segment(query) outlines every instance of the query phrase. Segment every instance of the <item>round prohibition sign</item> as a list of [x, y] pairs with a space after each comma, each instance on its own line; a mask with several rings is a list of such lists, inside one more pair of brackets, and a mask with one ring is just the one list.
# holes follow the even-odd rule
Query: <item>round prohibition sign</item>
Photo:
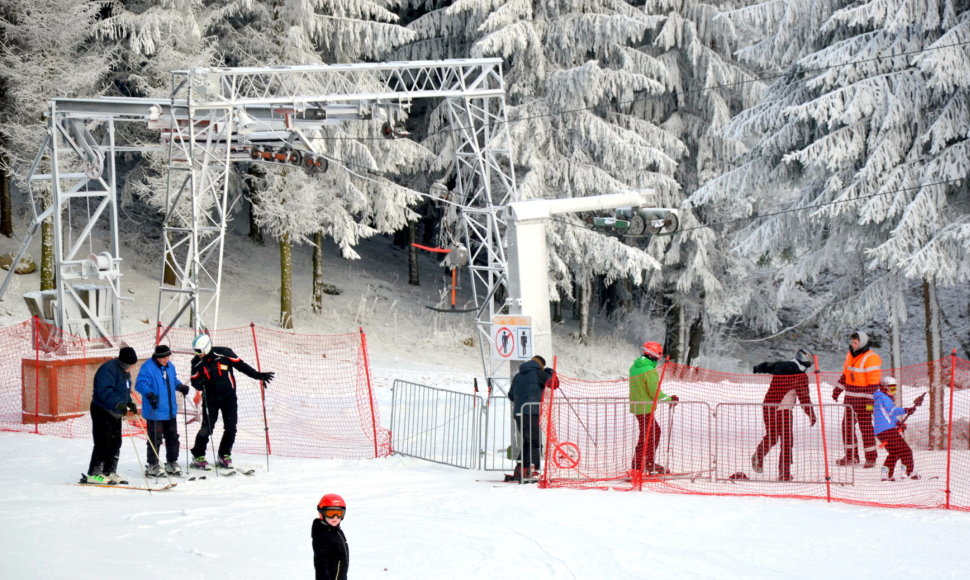
[[579, 463], [581, 454], [577, 445], [571, 442], [565, 442], [556, 446], [553, 453], [553, 461], [557, 467], [565, 469], [571, 469], [576, 467]]
[[499, 328], [495, 335], [495, 346], [498, 353], [501, 357], [506, 358], [510, 357], [515, 352], [516, 344], [514, 333], [507, 327], [504, 326]]

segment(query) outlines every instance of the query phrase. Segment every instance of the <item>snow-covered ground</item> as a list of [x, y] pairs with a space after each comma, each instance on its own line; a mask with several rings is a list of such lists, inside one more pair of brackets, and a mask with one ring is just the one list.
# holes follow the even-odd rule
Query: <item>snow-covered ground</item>
[[[497, 474], [461, 470], [397, 456], [371, 461], [302, 460], [272, 457], [267, 472], [264, 457], [236, 456], [236, 462], [258, 468], [256, 475], [180, 482], [176, 488], [160, 493], [85, 487], [70, 484], [87, 465], [90, 441], [0, 432], [0, 544], [3, 554], [0, 578], [110, 578], [135, 576], [153, 578], [310, 578], [313, 570], [309, 531], [318, 498], [329, 491], [342, 494], [350, 505], [344, 526], [351, 548], [351, 578], [374, 578], [766, 578], [963, 578], [966, 574], [966, 540], [970, 535], [970, 514], [960, 512], [878, 509], [794, 500], [682, 496], [650, 493], [559, 490], [476, 481], [499, 478]], [[135, 483], [144, 485], [130, 440], [125, 439], [120, 470]], [[144, 441], [137, 440], [137, 453], [144, 457]]]
[[[351, 545], [351, 578], [806, 578], [965, 577], [970, 514], [937, 510], [891, 510], [792, 500], [683, 496], [655, 493], [554, 490], [476, 481], [500, 479], [500, 474], [456, 469], [398, 456], [372, 461], [305, 460], [271, 457], [268, 472], [264, 457], [235, 454], [237, 462], [258, 468], [255, 476], [187, 482], [161, 494], [72, 486], [88, 464], [91, 441], [0, 432], [0, 578], [109, 578], [127, 576], [198, 578], [308, 578], [313, 574], [309, 532], [318, 498], [329, 491], [343, 494], [350, 506], [344, 527]], [[306, 335], [366, 331], [378, 400], [385, 426], [390, 416], [390, 386], [395, 379], [467, 391], [473, 377], [482, 377], [478, 348], [467, 344], [476, 334], [471, 316], [434, 313], [428, 309], [443, 288], [438, 268], [426, 261], [420, 288], [407, 286], [404, 252], [380, 238], [361, 246], [362, 261], [350, 262], [327, 256], [326, 274], [344, 293], [326, 298], [325, 311], [317, 316], [309, 310], [309, 259], [304, 247], [296, 250], [297, 331]], [[219, 324], [223, 328], [255, 323], [272, 327], [278, 311], [277, 253], [274, 246], [256, 247], [237, 234], [228, 239], [227, 272]], [[661, 336], [661, 321], [639, 314], [621, 322], [595, 321], [592, 345], [578, 345], [567, 326], [554, 329], [561, 371], [572, 376], [605, 379], [622, 377], [640, 342]], [[127, 256], [123, 332], [135, 332], [155, 325], [158, 264]], [[789, 350], [789, 345], [732, 350], [712, 343], [700, 365], [727, 371], [746, 369], [766, 355]], [[20, 294], [38, 287], [36, 274], [17, 277], [0, 306], [0, 325], [21, 322], [28, 317]], [[137, 455], [144, 459], [144, 442], [138, 439], [136, 450], [126, 438], [119, 471], [134, 483], [142, 483]], [[828, 369], [838, 368], [844, 345], [814, 346]], [[20, 241], [0, 239], [0, 252], [14, 251]]]

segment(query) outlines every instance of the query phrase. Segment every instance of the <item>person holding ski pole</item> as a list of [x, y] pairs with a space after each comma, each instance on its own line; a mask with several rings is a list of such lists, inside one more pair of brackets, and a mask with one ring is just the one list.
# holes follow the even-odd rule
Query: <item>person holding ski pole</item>
[[[882, 481], [894, 481], [894, 472], [897, 461], [901, 461], [906, 470], [905, 477], [911, 479], [920, 479], [914, 471], [914, 460], [912, 450], [904, 439], [903, 434], [906, 419], [922, 404], [925, 393], [916, 398], [912, 406], [907, 408], [896, 407], [893, 400], [897, 390], [897, 380], [890, 375], [882, 379], [880, 386], [874, 397], [875, 407], [873, 414], [873, 429], [880, 442], [887, 448], [888, 454], [882, 468]], [[897, 419], [903, 417], [901, 421]]]
[[[190, 388], [178, 380], [175, 366], [171, 362], [172, 352], [168, 345], [158, 345], [149, 361], [141, 366], [136, 380], [135, 389], [143, 396], [142, 414], [147, 423], [147, 462], [146, 476], [158, 477], [164, 474], [178, 477], [182, 475], [178, 462], [180, 447], [177, 420], [177, 411], [176, 392], [186, 396]], [[166, 459], [163, 471], [157, 454], [164, 439]]]
[[541, 403], [543, 388], [558, 388], [558, 380], [551, 380], [554, 376], [553, 370], [545, 367], [545, 359], [537, 355], [520, 365], [517, 373], [512, 379], [508, 397], [513, 403], [513, 415], [517, 428], [522, 434], [523, 439], [517, 463], [511, 476], [506, 475], [506, 481], [522, 481], [536, 478], [541, 467], [541, 438], [539, 405], [530, 403]]
[[813, 365], [812, 355], [803, 349], [799, 349], [794, 358], [788, 361], [762, 362], [753, 368], [753, 373], [767, 373], [773, 375], [768, 389], [763, 400], [762, 411], [765, 428], [765, 435], [751, 458], [752, 468], [756, 473], [763, 473], [764, 458], [780, 440], [781, 445], [778, 465], [779, 481], [792, 481], [791, 466], [793, 459], [793, 406], [798, 403], [809, 419], [811, 427], [816, 423], [816, 415], [811, 403], [808, 380], [806, 370]]
[[845, 454], [836, 464], [846, 466], [859, 463], [858, 443], [855, 434], [856, 423], [861, 434], [865, 457], [864, 469], [874, 467], [877, 457], [877, 450], [875, 438], [872, 428], [873, 402], [874, 394], [879, 386], [881, 374], [881, 357], [871, 350], [868, 335], [860, 330], [850, 334], [849, 348], [844, 362], [839, 384], [833, 389], [832, 398], [837, 402], [840, 394], [845, 391], [844, 403], [851, 408], [846, 410], [842, 423], [842, 432]]
[[130, 370], [138, 361], [137, 354], [133, 348], [127, 346], [120, 349], [118, 357], [107, 361], [98, 368], [94, 377], [93, 394], [90, 410], [92, 428], [93, 448], [87, 473], [82, 479], [81, 483], [109, 484], [110, 485], [128, 483], [116, 473], [122, 442], [122, 418], [129, 413], [135, 414], [139, 411], [131, 398], [131, 381]]
[[275, 376], [274, 372], [260, 372], [248, 365], [229, 348], [213, 346], [210, 335], [202, 334], [195, 338], [192, 345], [194, 354], [191, 363], [191, 383], [193, 388], [202, 392], [203, 397], [202, 424], [191, 450], [193, 458], [191, 467], [199, 469], [208, 469], [208, 463], [206, 459], [206, 447], [220, 412], [222, 413], [224, 431], [218, 449], [215, 465], [225, 468], [232, 468], [231, 454], [237, 430], [238, 407], [234, 369], [260, 382], [266, 389]]
[[659, 362], [663, 357], [663, 346], [656, 342], [645, 342], [642, 347], [642, 353], [633, 363], [629, 370], [630, 412], [635, 415], [639, 432], [632, 465], [633, 471], [645, 471], [649, 473], [662, 474], [669, 473], [668, 469], [655, 462], [655, 454], [660, 441], [661, 429], [654, 415], [655, 401], [669, 401], [673, 404], [680, 400], [677, 396], [664, 394], [660, 389], [660, 380], [657, 368]]
[[326, 494], [319, 500], [317, 508], [319, 516], [313, 520], [311, 528], [311, 535], [314, 560], [315, 576], [316, 580], [346, 580], [349, 566], [349, 547], [345, 536], [340, 526], [346, 512], [346, 503], [340, 495], [334, 494]]

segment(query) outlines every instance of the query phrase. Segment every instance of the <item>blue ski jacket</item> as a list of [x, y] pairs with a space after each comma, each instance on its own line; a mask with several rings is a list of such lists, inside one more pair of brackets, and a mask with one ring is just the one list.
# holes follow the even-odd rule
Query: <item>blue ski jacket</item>
[[[160, 366], [154, 357], [142, 364], [137, 377], [135, 388], [142, 396], [142, 414], [145, 419], [158, 421], [172, 419], [177, 415], [176, 388], [180, 383], [177, 376], [175, 367], [170, 360], [165, 366]], [[149, 401], [148, 393], [154, 394], [158, 399], [157, 408], [153, 408]]]
[[874, 434], [877, 435], [892, 428], [896, 427], [898, 418], [906, 413], [905, 409], [894, 405], [892, 398], [882, 391], [878, 389], [874, 395], [874, 408], [873, 412]]

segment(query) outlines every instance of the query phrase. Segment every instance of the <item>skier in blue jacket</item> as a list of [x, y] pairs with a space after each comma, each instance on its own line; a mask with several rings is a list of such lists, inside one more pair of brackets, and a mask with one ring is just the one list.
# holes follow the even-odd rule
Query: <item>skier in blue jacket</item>
[[900, 417], [911, 415], [922, 402], [923, 396], [918, 397], [912, 407], [904, 408], [895, 406], [893, 399], [897, 389], [897, 383], [895, 377], [887, 376], [882, 379], [879, 389], [874, 394], [874, 408], [873, 413], [874, 433], [881, 443], [887, 448], [888, 454], [882, 468], [882, 481], [893, 481], [896, 461], [901, 461], [906, 469], [906, 477], [912, 479], [920, 478], [914, 472], [914, 462], [912, 450], [904, 439], [899, 421]]
[[143, 396], [142, 413], [147, 422], [148, 439], [147, 450], [148, 465], [145, 475], [158, 477], [164, 473], [159, 464], [158, 451], [164, 439], [166, 454], [165, 473], [176, 476], [181, 475], [178, 459], [180, 448], [178, 430], [176, 392], [187, 395], [189, 388], [178, 380], [175, 366], [171, 362], [172, 350], [166, 345], [158, 345], [151, 359], [142, 365], [137, 378], [135, 388]]

